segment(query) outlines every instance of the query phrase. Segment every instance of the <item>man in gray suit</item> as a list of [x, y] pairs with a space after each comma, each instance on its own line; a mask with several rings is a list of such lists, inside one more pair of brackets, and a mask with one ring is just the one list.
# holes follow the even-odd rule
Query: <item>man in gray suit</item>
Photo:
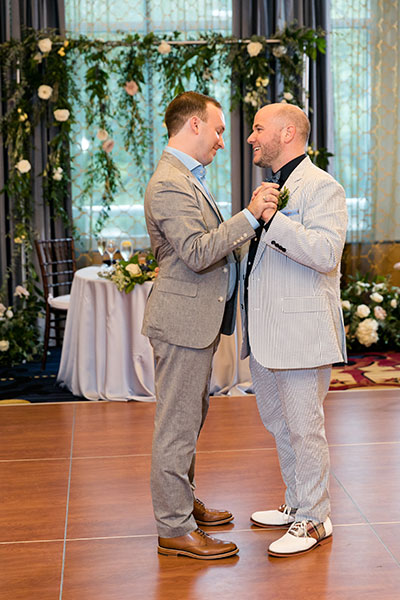
[[[340, 262], [345, 240], [347, 216], [344, 190], [329, 174], [315, 166], [305, 154], [310, 127], [308, 119], [300, 108], [285, 104], [271, 104], [260, 109], [254, 119], [253, 131], [247, 140], [253, 147], [255, 165], [272, 168], [277, 183], [263, 183], [252, 196], [264, 195], [271, 200], [262, 216], [265, 223], [259, 229], [241, 266], [241, 300], [243, 331], [242, 359], [250, 354], [250, 367], [260, 415], [265, 426], [275, 438], [283, 481], [286, 487], [285, 500], [279, 509], [256, 511], [250, 519], [259, 527], [289, 528], [285, 534], [268, 547], [271, 556], [289, 556], [306, 552], [332, 539], [332, 528], [328, 488], [329, 456], [324, 424], [323, 402], [329, 388], [332, 362], [346, 361], [346, 344], [340, 300]], [[269, 197], [270, 190], [286, 187], [289, 194], [287, 206], [278, 212], [275, 199]]]
[[160, 268], [146, 306], [142, 333], [150, 338], [156, 362], [155, 381], [157, 402], [153, 442], [151, 481], [153, 505], [159, 537], [158, 551], [165, 555], [183, 555], [198, 559], [213, 559], [231, 556], [238, 552], [236, 545], [207, 535], [197, 525], [213, 526], [229, 522], [234, 518], [230, 512], [207, 508], [194, 494], [194, 472], [196, 443], [207, 413], [209, 401], [208, 395], [212, 361], [221, 333], [230, 334], [234, 331], [237, 282], [237, 265], [234, 251], [252, 237], [267, 203], [279, 194], [276, 190], [253, 198], [247, 208], [224, 222], [204, 179], [206, 165], [211, 163], [217, 151], [223, 148], [224, 117], [219, 103], [213, 99], [194, 92], [185, 92], [175, 98], [167, 108], [165, 119], [169, 142], [147, 187], [145, 197], [145, 215], [152, 248]]

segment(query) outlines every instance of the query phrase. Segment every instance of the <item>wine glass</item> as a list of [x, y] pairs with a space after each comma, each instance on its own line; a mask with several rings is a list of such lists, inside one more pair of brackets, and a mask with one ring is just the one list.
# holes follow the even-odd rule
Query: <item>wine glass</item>
[[116, 240], [112, 239], [108, 239], [106, 243], [106, 251], [109, 256], [110, 260], [110, 264], [114, 263], [113, 262], [113, 257], [117, 249], [117, 245]]
[[106, 241], [104, 237], [100, 236], [97, 239], [97, 248], [99, 253], [102, 258], [106, 250]]
[[125, 239], [121, 241], [120, 248], [120, 253], [122, 257], [127, 262], [132, 255], [133, 251], [133, 246], [131, 241], [127, 239]]

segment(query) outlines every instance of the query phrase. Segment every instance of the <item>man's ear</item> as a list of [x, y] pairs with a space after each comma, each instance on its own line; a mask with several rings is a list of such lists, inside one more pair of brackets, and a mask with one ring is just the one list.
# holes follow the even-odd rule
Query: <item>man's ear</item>
[[192, 131], [197, 135], [198, 135], [199, 131], [199, 127], [200, 121], [199, 117], [195, 116], [192, 116], [189, 120], [189, 126]]
[[288, 125], [284, 128], [283, 133], [283, 143], [287, 143], [291, 142], [294, 138], [296, 134], [296, 127], [293, 125]]

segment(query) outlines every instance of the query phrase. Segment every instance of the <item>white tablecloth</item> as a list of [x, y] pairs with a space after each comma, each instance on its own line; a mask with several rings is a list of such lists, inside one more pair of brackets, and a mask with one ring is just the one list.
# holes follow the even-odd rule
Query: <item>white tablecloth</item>
[[[148, 338], [140, 334], [144, 309], [152, 283], [148, 281], [142, 285], [137, 285], [131, 293], [120, 292], [112, 282], [98, 277], [99, 267], [87, 267], [76, 272], [72, 286], [70, 306], [68, 311], [60, 365], [57, 381], [68, 388], [75, 395], [90, 399], [154, 401], [154, 363], [152, 350]], [[222, 336], [218, 350], [214, 358], [211, 386], [211, 393], [230, 393], [233, 387], [235, 393], [245, 391], [249, 384], [248, 363], [239, 361], [238, 356], [239, 338], [236, 334], [232, 336]], [[236, 388], [239, 382], [246, 382]]]

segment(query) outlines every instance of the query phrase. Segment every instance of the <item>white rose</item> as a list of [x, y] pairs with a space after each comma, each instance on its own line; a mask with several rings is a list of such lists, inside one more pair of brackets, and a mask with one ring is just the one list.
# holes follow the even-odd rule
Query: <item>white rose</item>
[[381, 290], [385, 288], [385, 283], [374, 283], [373, 286], [373, 292], [378, 291], [376, 290]]
[[15, 165], [18, 170], [21, 174], [24, 174], [30, 171], [31, 169], [31, 165], [29, 161], [24, 159], [22, 159]]
[[288, 100], [292, 100], [293, 98], [293, 94], [289, 92], [285, 92], [283, 95], [284, 99]]
[[250, 57], [254, 57], [258, 55], [261, 51], [263, 49], [263, 45], [259, 42], [249, 42], [247, 45], [247, 50]]
[[397, 301], [396, 299], [392, 299], [390, 302], [391, 307], [393, 308], [397, 308]]
[[40, 85], [38, 89], [38, 95], [40, 99], [46, 100], [50, 98], [52, 94], [53, 90], [54, 89], [50, 86], [46, 85]]
[[15, 289], [14, 296], [22, 297], [23, 296], [29, 297], [29, 292], [26, 288], [21, 285], [17, 285]]
[[347, 300], [343, 300], [341, 304], [342, 304], [342, 308], [346, 310], [350, 310], [351, 306], [351, 303]]
[[382, 302], [384, 298], [383, 297], [382, 295], [376, 292], [375, 292], [370, 295], [371, 300], [378, 303]]
[[167, 54], [171, 52], [171, 46], [172, 45], [168, 44], [165, 40], [161, 42], [157, 49], [160, 54]]
[[52, 47], [52, 43], [50, 39], [48, 38], [43, 39], [39, 40], [38, 45], [39, 48], [41, 52], [46, 53], [50, 52]]
[[8, 309], [5, 314], [8, 319], [12, 319], [14, 315], [11, 309]]
[[277, 58], [280, 58], [286, 54], [287, 50], [287, 48], [281, 45], [277, 46], [274, 46], [272, 50], [272, 54]]
[[356, 315], [359, 317], [363, 318], [367, 317], [370, 313], [370, 309], [367, 305], [363, 304], [362, 304], [358, 306], [356, 310]]
[[61, 181], [63, 176], [62, 173], [63, 173], [63, 169], [61, 167], [57, 167], [54, 171], [52, 176], [54, 180], [59, 181]]
[[103, 129], [99, 129], [96, 135], [96, 136], [100, 141], [104, 141], [107, 140], [108, 136], [108, 135], [107, 131]]
[[395, 270], [400, 270], [400, 262], [398, 262], [394, 264], [393, 267]]
[[378, 333], [377, 335], [378, 324], [376, 320], [369, 318], [359, 323], [356, 332], [356, 336], [359, 342], [363, 345], [367, 347], [374, 343], [378, 341]]
[[9, 348], [9, 341], [7, 340], [0, 340], [0, 351], [4, 352], [8, 350]]
[[142, 272], [139, 265], [134, 263], [131, 263], [126, 266], [126, 270], [133, 276], [141, 275], [142, 273]]
[[70, 113], [68, 109], [58, 109], [53, 112], [56, 121], [63, 122], [67, 121], [69, 117]]

